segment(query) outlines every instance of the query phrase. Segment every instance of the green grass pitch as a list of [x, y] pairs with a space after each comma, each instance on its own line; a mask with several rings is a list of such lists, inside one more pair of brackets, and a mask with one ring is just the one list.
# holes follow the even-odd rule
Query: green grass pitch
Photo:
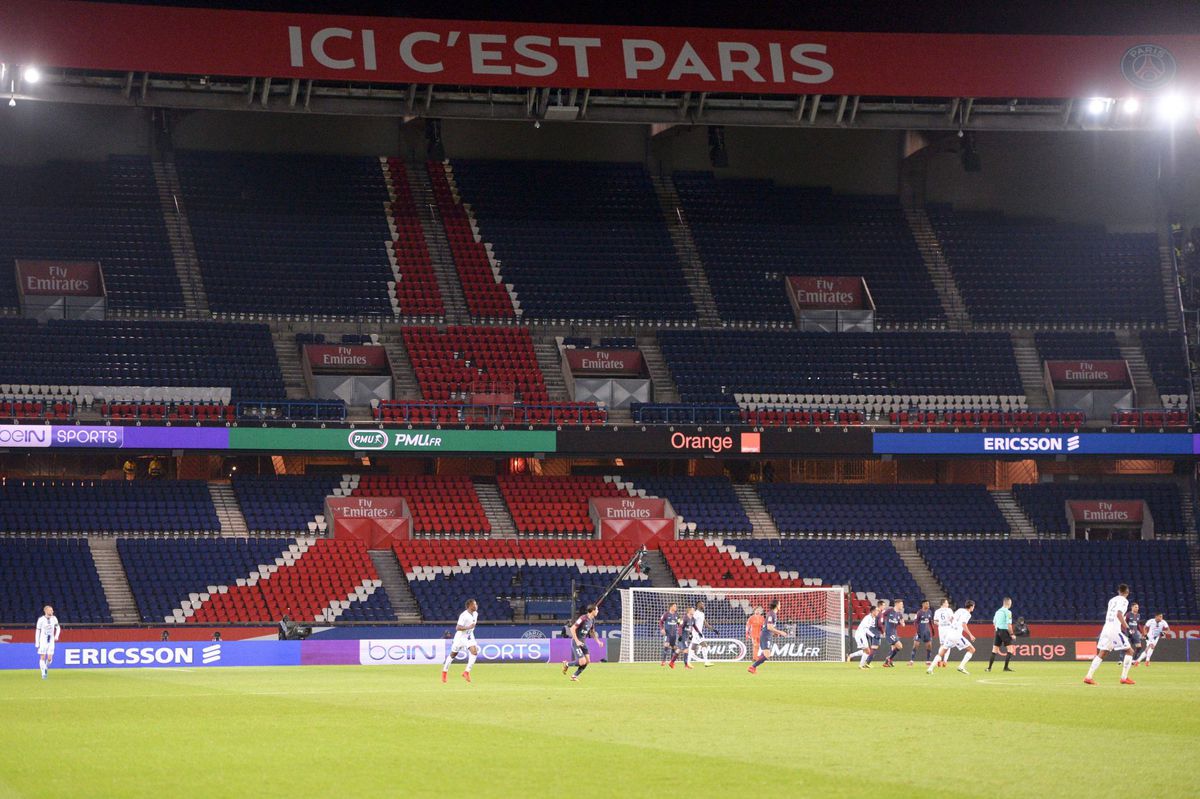
[[43, 683], [35, 670], [0, 673], [0, 797], [37, 797], [578, 796], [807, 796], [1056, 797], [1104, 795], [1122, 786], [1136, 796], [1196, 796], [1195, 745], [1200, 739], [1200, 668], [1162, 663], [1133, 671], [1137, 686], [1118, 686], [1119, 666], [1106, 662], [1094, 688], [1081, 684], [1086, 664], [1017, 663], [1015, 674], [986, 673], [974, 662], [969, 677], [946, 668], [928, 676], [920, 666], [862, 672], [850, 665], [767, 664], [755, 677], [734, 663], [686, 672], [647, 665], [596, 664], [574, 685], [550, 665], [479, 665], [469, 686], [457, 664], [443, 686], [436, 666], [56, 671]]

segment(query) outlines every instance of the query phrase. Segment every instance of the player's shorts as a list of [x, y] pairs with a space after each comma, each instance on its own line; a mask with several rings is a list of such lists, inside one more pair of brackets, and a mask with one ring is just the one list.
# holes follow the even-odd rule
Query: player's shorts
[[1013, 639], [1011, 633], [1006, 629], [1002, 630], [996, 630], [994, 638], [994, 646], [999, 647], [1007, 647], [1013, 644]]
[[464, 651], [473, 646], [477, 646], [477, 642], [473, 635], [467, 636], [456, 634], [452, 642], [451, 648], [452, 652], [457, 652]]
[[866, 649], [871, 646], [870, 637], [867, 633], [855, 631], [854, 636], [855, 645], [860, 649]]
[[42, 655], [53, 656], [55, 649], [55, 641], [50, 641], [48, 642], [43, 642], [38, 644], [37, 649], [37, 654]]
[[915, 641], [922, 643], [928, 643], [932, 641], [932, 633], [929, 631], [922, 632], [918, 630], [918, 631], [915, 635]]
[[1131, 630], [1127, 637], [1131, 645], [1136, 646], [1141, 646], [1143, 643], [1143, 639], [1142, 635]]
[[1119, 625], [1114, 623], [1105, 625], [1098, 640], [1097, 647], [1098, 651], [1123, 651], [1130, 648], [1129, 640], [1127, 636], [1121, 629]]
[[669, 634], [664, 637], [667, 643], [666, 645], [675, 648], [678, 644], [678, 636], [676, 635]]
[[954, 649], [960, 651], [967, 649], [970, 644], [963, 635], [948, 635], [942, 637], [940, 645], [941, 649]]
[[760, 656], [764, 654], [770, 655], [770, 650], [771, 634], [768, 632], [764, 632], [759, 639], [758, 645], [760, 652]]
[[1150, 648], [1154, 648], [1160, 640], [1160, 637], [1155, 637], [1151, 638], [1147, 638], [1146, 642], [1146, 646]]
[[586, 640], [579, 645], [575, 645], [573, 641], [571, 653], [573, 663], [583, 657], [591, 658]]
[[704, 644], [706, 639], [703, 635], [699, 634], [694, 634], [690, 642], [692, 646], [700, 645]]
[[899, 642], [899, 637], [897, 633], [893, 633], [886, 636], [887, 643], [891, 646], [893, 646]]

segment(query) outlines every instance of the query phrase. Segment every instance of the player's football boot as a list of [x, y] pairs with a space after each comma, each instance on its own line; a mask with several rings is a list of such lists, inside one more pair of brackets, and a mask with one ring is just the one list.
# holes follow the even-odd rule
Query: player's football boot
[[566, 675], [569, 669], [569, 663], [564, 661], [562, 665], [561, 671], [563, 675]]
[[674, 669], [675, 667], [675, 663], [676, 662], [672, 661], [668, 664], [670, 669]]
[[969, 672], [964, 668], [960, 666], [956, 670], [959, 672], [969, 676]]
[[747, 671], [751, 674], [755, 674], [757, 673], [757, 669], [753, 665], [749, 667], [748, 667]]
[[1126, 677], [1120, 680], [1120, 684], [1127, 685], [1134, 685], [1136, 684], [1133, 680]]
[[441, 674], [441, 682], [446, 684], [447, 680], [447, 672], [443, 671]]
[[463, 679], [468, 683], [471, 683], [471, 677], [469, 671], [464, 671], [462, 674]]
[[579, 682], [579, 677], [575, 675], [571, 675], [570, 677], [570, 681], [575, 682]]
[[1091, 685], [1096, 685], [1096, 682], [1091, 678], [1085, 678], [1083, 682], [1086, 684]]
[[689, 665], [685, 665], [684, 668], [686, 670], [694, 670], [694, 667], [693, 667]]

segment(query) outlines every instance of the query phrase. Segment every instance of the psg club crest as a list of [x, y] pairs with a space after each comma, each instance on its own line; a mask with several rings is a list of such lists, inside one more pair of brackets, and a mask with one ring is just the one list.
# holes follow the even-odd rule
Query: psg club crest
[[1129, 48], [1124, 54], [1121, 64], [1122, 74], [1133, 85], [1142, 89], [1155, 89], [1166, 85], [1175, 77], [1177, 66], [1176, 58], [1165, 47], [1149, 44], [1141, 44]]

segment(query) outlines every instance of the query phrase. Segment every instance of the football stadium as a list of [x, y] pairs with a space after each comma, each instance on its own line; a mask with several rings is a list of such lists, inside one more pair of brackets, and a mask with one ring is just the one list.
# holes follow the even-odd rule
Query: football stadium
[[628, 4], [0, 0], [0, 797], [524, 796], [545, 790], [576, 796], [1090, 796], [1110, 790], [1155, 796], [1199, 796], [1193, 749], [1200, 736], [1200, 446], [1195, 387], [1200, 365], [1200, 5], [1185, 3]]

